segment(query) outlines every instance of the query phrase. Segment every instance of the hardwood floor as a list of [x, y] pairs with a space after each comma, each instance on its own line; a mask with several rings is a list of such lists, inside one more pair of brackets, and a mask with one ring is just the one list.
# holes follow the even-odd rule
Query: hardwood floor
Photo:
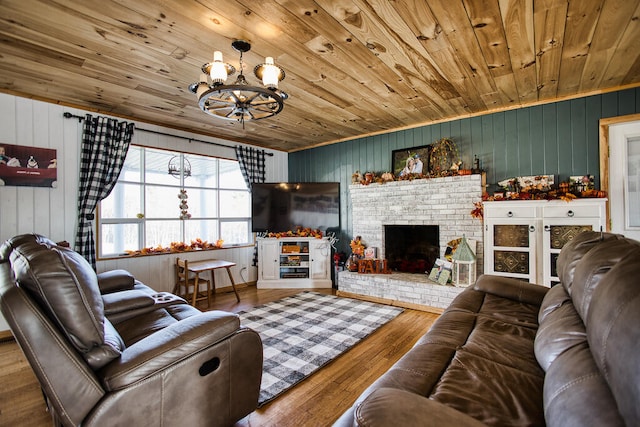
[[[297, 426], [330, 426], [353, 402], [358, 395], [412, 347], [416, 340], [428, 330], [437, 318], [435, 314], [406, 308], [403, 313], [341, 356], [299, 384], [237, 423], [235, 427], [276, 426], [280, 427]], [[0, 426], [42, 427], [52, 425], [46, 409], [40, 389], [34, 374], [16, 343], [9, 341], [0, 344]], [[297, 289], [259, 290], [254, 286], [239, 289], [241, 302], [237, 303], [233, 292], [217, 294], [211, 308], [234, 312], [240, 311], [301, 292]], [[332, 289], [316, 290], [325, 293], [334, 293]]]

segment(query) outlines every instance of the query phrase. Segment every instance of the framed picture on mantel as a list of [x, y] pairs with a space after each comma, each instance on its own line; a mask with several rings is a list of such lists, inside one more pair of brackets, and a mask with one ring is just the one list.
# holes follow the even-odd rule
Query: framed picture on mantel
[[430, 145], [424, 145], [426, 146], [413, 147], [395, 150], [392, 151], [392, 165], [391, 165], [393, 173], [396, 177], [400, 177], [411, 174], [427, 174], [429, 171], [429, 159], [432, 146]]

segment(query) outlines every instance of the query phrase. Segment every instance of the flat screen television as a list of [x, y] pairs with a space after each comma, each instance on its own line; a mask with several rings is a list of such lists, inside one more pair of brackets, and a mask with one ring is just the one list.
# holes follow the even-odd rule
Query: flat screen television
[[252, 232], [282, 232], [294, 230], [298, 227], [309, 228], [337, 232], [340, 226], [340, 195], [339, 182], [311, 182], [307, 183], [252, 183]]

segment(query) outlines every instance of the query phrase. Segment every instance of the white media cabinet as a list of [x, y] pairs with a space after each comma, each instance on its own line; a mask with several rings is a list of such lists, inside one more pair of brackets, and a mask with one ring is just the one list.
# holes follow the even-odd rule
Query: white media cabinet
[[329, 241], [325, 238], [285, 237], [287, 238], [258, 238], [258, 274], [257, 289], [288, 288], [332, 288], [331, 271], [331, 247]]

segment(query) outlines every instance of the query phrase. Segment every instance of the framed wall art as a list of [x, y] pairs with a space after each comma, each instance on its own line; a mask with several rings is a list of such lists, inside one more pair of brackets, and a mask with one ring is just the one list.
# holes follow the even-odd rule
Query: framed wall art
[[414, 147], [395, 150], [392, 151], [392, 172], [397, 178], [411, 174], [427, 174], [429, 171], [429, 161], [432, 145], [426, 145], [424, 146]]
[[57, 181], [57, 155], [55, 149], [41, 148], [37, 147], [6, 144], [0, 143], [0, 185], [15, 186], [56, 187]]
[[586, 175], [584, 176], [570, 176], [569, 179], [570, 191], [575, 194], [578, 195], [585, 191], [594, 190], [595, 186], [594, 175]]

